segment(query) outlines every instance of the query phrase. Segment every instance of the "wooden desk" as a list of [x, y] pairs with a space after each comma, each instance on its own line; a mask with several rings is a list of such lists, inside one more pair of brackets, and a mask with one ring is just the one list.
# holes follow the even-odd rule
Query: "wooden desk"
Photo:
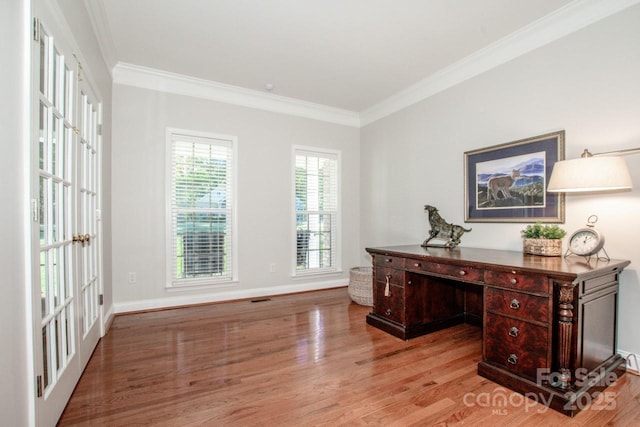
[[631, 262], [624, 260], [598, 261], [593, 259], [589, 262], [581, 257], [547, 257], [527, 255], [520, 252], [467, 248], [424, 248], [418, 245], [366, 249], [372, 255], [373, 271], [373, 310], [367, 317], [367, 323], [402, 339], [408, 339], [464, 322], [481, 325], [483, 329], [483, 359], [478, 366], [478, 374], [571, 416], [583, 409], [596, 394], [625, 372], [625, 360], [616, 353], [616, 341], [619, 274]]

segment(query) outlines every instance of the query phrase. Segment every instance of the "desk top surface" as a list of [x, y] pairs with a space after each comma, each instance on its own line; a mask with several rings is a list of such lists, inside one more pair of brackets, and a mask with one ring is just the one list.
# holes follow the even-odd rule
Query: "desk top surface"
[[631, 263], [627, 260], [612, 259], [609, 261], [603, 260], [593, 257], [589, 259], [579, 256], [564, 257], [560, 256], [552, 257], [525, 254], [518, 251], [509, 251], [492, 249], [457, 247], [453, 249], [433, 247], [426, 248], [419, 245], [388, 246], [386, 247], [366, 248], [367, 252], [374, 254], [403, 257], [450, 264], [458, 264], [463, 263], [481, 268], [492, 266], [498, 268], [513, 268], [521, 271], [560, 277], [571, 280], [600, 274], [606, 271], [621, 270]]

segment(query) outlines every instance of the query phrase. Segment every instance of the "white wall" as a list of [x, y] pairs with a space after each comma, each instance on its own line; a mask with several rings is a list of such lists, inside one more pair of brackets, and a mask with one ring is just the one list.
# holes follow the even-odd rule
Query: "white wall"
[[0, 97], [4, 100], [0, 105], [0, 127], [2, 134], [0, 145], [0, 198], [2, 205], [0, 212], [0, 276], [2, 280], [2, 297], [0, 301], [0, 342], [2, 346], [0, 353], [0, 416], [3, 425], [24, 426], [29, 424], [29, 401], [33, 388], [28, 385], [34, 381], [30, 370], [29, 341], [27, 306], [28, 288], [25, 273], [26, 243], [24, 235], [28, 213], [24, 197], [28, 190], [26, 175], [28, 138], [26, 131], [27, 109], [26, 85], [28, 81], [26, 42], [28, 32], [29, 18], [22, 1], [2, 1], [0, 5], [0, 42], [1, 60]]
[[[470, 80], [363, 128], [361, 138], [361, 263], [368, 259], [363, 249], [368, 246], [417, 243], [424, 239], [429, 228], [423, 207], [426, 203], [436, 206], [447, 221], [464, 224], [464, 205], [463, 152], [559, 130], [566, 129], [566, 158], [576, 158], [587, 146], [593, 153], [640, 146], [640, 6], [635, 6]], [[629, 259], [633, 262], [621, 277], [619, 349], [640, 354], [640, 313], [637, 309], [640, 293], [638, 271], [640, 260], [638, 215], [640, 211], [640, 155], [626, 157], [636, 188], [632, 192], [603, 195], [567, 196], [565, 227], [569, 232], [584, 225], [589, 214], [598, 214], [598, 227], [606, 236], [606, 249], [612, 257]], [[524, 224], [491, 223], [472, 223], [473, 231], [462, 236], [462, 246], [521, 250], [520, 231]]]
[[[348, 283], [348, 269], [358, 263], [359, 227], [359, 129], [185, 96], [169, 94], [115, 83], [113, 106], [113, 176], [112, 189], [113, 211], [113, 277], [116, 312], [192, 303], [266, 295], [344, 285]], [[167, 291], [165, 233], [165, 152], [167, 127], [238, 136], [238, 256], [239, 282], [236, 286], [190, 291]], [[342, 274], [316, 278], [292, 279], [291, 206], [291, 166], [292, 146], [296, 144], [337, 149], [342, 151], [342, 231]], [[128, 284], [128, 272], [136, 272], [137, 284]], [[276, 264], [276, 273], [269, 273], [270, 263]]]

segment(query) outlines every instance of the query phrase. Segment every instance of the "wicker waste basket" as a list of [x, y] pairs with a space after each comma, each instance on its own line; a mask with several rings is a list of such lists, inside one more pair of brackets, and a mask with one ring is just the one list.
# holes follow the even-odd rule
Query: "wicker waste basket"
[[348, 294], [352, 301], [358, 304], [366, 306], [373, 306], [372, 283], [372, 267], [355, 267], [350, 269], [350, 279], [348, 287]]

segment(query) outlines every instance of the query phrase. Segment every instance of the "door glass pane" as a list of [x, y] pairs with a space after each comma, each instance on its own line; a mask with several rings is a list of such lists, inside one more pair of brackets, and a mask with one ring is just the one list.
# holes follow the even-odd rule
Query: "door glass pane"
[[45, 166], [47, 146], [46, 145], [46, 119], [48, 112], [46, 106], [42, 103], [40, 103], [39, 118], [39, 136], [38, 134], [39, 142], [39, 169], [44, 170]]
[[47, 281], [48, 277], [47, 260], [47, 251], [40, 251], [40, 270], [41, 284], [40, 289], [41, 311], [41, 317], [45, 318], [48, 313], [49, 308], [48, 299], [48, 292]]
[[58, 51], [54, 47], [53, 56], [53, 60], [51, 77], [51, 81], [52, 97], [51, 99], [54, 105], [59, 109], [59, 105], [60, 105], [58, 97], [59, 89], [58, 81], [59, 69], [58, 69], [60, 61], [60, 55]]
[[60, 290], [60, 284], [59, 280], [60, 274], [59, 255], [58, 257], [59, 248], [55, 248], [51, 250], [52, 262], [52, 286], [54, 301], [54, 308], [56, 308], [62, 303], [61, 299]]
[[73, 341], [71, 340], [72, 334], [72, 327], [71, 320], [73, 319], [72, 312], [72, 307], [68, 306], [65, 310], [66, 315], [65, 316], [65, 323], [66, 331], [65, 335], [66, 339], [66, 352], [67, 360], [71, 354], [72, 355], [74, 350], [73, 347]]
[[40, 177], [39, 182], [39, 226], [40, 244], [43, 245], [47, 243], [47, 236], [48, 232], [46, 212], [46, 203], [48, 202], [47, 191], [48, 187], [46, 178]]
[[58, 242], [58, 228], [57, 226], [58, 222], [58, 214], [59, 192], [60, 184], [52, 182], [51, 207], [51, 222], [52, 242]]
[[42, 329], [42, 336], [43, 358], [43, 387], [45, 390], [51, 382], [49, 366], [50, 366], [49, 359], [49, 354], [48, 343], [49, 343], [47, 330], [48, 328], [46, 324]]
[[82, 332], [83, 334], [87, 332], [87, 325], [89, 317], [89, 309], [90, 301], [88, 291], [89, 288], [85, 288], [82, 293], [83, 311], [83, 328]]
[[52, 125], [51, 144], [49, 156], [50, 164], [49, 170], [53, 175], [57, 175], [57, 152], [59, 133], [59, 121], [55, 116], [52, 121]]
[[59, 371], [61, 367], [60, 341], [60, 328], [59, 315], [56, 315], [54, 323], [54, 332], [55, 336], [54, 345], [54, 350], [56, 357], [55, 356], [56, 364], [56, 371]]
[[53, 150], [54, 148], [53, 155], [54, 157], [53, 162], [53, 166], [51, 169], [53, 174], [60, 177], [60, 178], [64, 177], [63, 168], [62, 156], [64, 152], [64, 119], [60, 118], [55, 118], [55, 123], [56, 125], [53, 130]]
[[64, 95], [65, 93], [64, 111], [64, 115], [68, 122], [73, 122], [71, 115], [72, 111], [72, 107], [73, 75], [71, 71], [65, 63], [64, 71], [65, 77], [65, 88]]
[[85, 244], [81, 249], [82, 253], [82, 263], [83, 267], [82, 272], [83, 270], [82, 279], [82, 284], [85, 285], [89, 282], [89, 270], [88, 266], [89, 262], [88, 251], [89, 246]]
[[74, 296], [72, 285], [73, 278], [71, 274], [71, 271], [72, 249], [71, 245], [69, 245], [64, 248], [66, 253], [64, 267], [64, 274], [67, 279], [64, 283], [65, 291], [65, 299], [68, 299]]
[[70, 188], [66, 183], [63, 187], [63, 196], [61, 215], [61, 225], [63, 225], [63, 232], [61, 232], [61, 240], [69, 240], [71, 237], [71, 228], [70, 224], [71, 220], [71, 193]]
[[86, 119], [87, 103], [87, 96], [81, 91], [79, 110], [79, 115], [80, 115], [79, 119], [80, 137], [86, 140], [86, 125], [87, 117]]
[[58, 220], [56, 224], [58, 233], [58, 241], [62, 242], [62, 241], [66, 240], [66, 224], [65, 217], [68, 213], [68, 208], [65, 197], [66, 191], [66, 187], [64, 183], [58, 183], [59, 195], [58, 193], [59, 201], [59, 215]]
[[47, 59], [46, 36], [43, 31], [42, 26], [40, 31], [42, 35], [40, 39], [39, 50], [40, 62], [39, 89], [41, 93], [46, 95], [46, 88], [47, 66]]
[[80, 215], [80, 217], [79, 226], [83, 233], [86, 229], [86, 225], [85, 220], [86, 222], [85, 209], [85, 195], [84, 191], [81, 190], [79, 195], [78, 196], [78, 212]]
[[64, 116], [65, 107], [64, 103], [66, 98], [65, 89], [65, 84], [66, 80], [64, 72], [65, 70], [64, 62], [64, 58], [56, 49], [54, 58], [55, 60], [55, 64], [54, 81], [55, 83], [54, 100], [57, 110], [61, 112], [61, 116]]
[[66, 310], [60, 310], [59, 319], [60, 338], [59, 349], [59, 357], [63, 366], [66, 365], [67, 359], [67, 348], [66, 350], [67, 344], [67, 325]]
[[66, 161], [65, 157], [67, 152], [67, 140], [66, 142], [68, 127], [65, 126], [64, 119], [60, 119], [60, 131], [58, 147], [58, 153], [56, 175], [63, 179], [67, 178], [66, 177]]
[[71, 149], [73, 141], [73, 130], [68, 126], [65, 130], [65, 137], [64, 158], [63, 173], [62, 175], [66, 181], [71, 181], [71, 155], [72, 151]]
[[67, 264], [66, 248], [63, 246], [58, 249], [58, 263], [59, 285], [59, 296], [62, 305], [67, 298], [65, 283], [68, 279], [67, 275], [66, 262]]

